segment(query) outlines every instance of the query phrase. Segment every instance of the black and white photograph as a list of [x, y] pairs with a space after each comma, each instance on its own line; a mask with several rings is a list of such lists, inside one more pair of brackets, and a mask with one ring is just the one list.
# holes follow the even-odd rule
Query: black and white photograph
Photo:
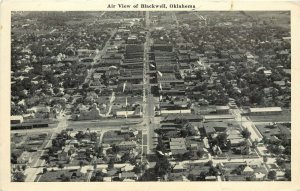
[[11, 11], [10, 102], [10, 170], [11, 182], [178, 182], [203, 181], [218, 182], [253, 181], [259, 182], [291, 181], [291, 40], [291, 11], [197, 11]]

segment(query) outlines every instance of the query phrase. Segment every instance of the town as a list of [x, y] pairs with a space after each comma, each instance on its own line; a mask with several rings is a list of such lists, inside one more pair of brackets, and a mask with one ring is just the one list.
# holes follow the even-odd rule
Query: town
[[291, 47], [290, 12], [286, 11], [233, 11], [227, 12], [201, 11], [168, 11], [164, 12], [138, 11], [94, 12], [70, 11], [61, 12], [55, 11], [20, 11], [12, 12], [11, 31], [11, 182], [97, 182], [178, 181], [291, 181]]

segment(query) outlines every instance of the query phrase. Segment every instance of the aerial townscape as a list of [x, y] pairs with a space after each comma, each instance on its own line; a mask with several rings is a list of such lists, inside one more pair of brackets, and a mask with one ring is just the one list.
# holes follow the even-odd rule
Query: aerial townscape
[[117, 11], [113, 12], [95, 11], [14, 11], [11, 18], [11, 115], [10, 120], [11, 182], [97, 182], [184, 181], [291, 181], [291, 46], [290, 11], [225, 11], [221, 12], [205, 11]]

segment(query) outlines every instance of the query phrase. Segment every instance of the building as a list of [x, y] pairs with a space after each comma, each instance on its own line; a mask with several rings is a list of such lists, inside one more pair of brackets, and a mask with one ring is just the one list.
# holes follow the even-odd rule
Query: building
[[31, 154], [29, 152], [25, 151], [17, 158], [17, 163], [20, 164], [25, 164], [33, 162], [32, 161]]
[[184, 109], [180, 110], [162, 110], [160, 111], [160, 115], [176, 114], [190, 114], [191, 113], [191, 109]]
[[186, 142], [184, 138], [171, 138], [170, 143], [170, 149], [172, 153], [172, 155], [182, 155], [187, 152]]
[[9, 117], [11, 118], [11, 124], [19, 124], [23, 122], [23, 116], [19, 115], [17, 116], [13, 116]]
[[82, 111], [78, 117], [77, 115], [77, 119], [75, 116], [75, 119], [80, 120], [91, 120], [100, 119], [101, 117], [100, 110], [97, 105], [98, 104], [94, 103], [91, 109], [92, 110], [86, 111]]
[[119, 177], [121, 180], [122, 178], [124, 182], [126, 179], [126, 181], [131, 180], [136, 180], [137, 178], [134, 172], [121, 172], [123, 173], [119, 173]]
[[172, 170], [173, 173], [181, 173], [185, 171], [187, 169], [181, 164], [176, 164]]
[[219, 114], [227, 114], [229, 111], [229, 106], [216, 106], [216, 113]]
[[118, 146], [120, 150], [130, 150], [134, 148], [136, 148], [137, 144], [135, 141], [122, 141]]
[[264, 107], [262, 108], [249, 108], [248, 112], [250, 116], [251, 115], [266, 115], [281, 114], [282, 110], [281, 107]]

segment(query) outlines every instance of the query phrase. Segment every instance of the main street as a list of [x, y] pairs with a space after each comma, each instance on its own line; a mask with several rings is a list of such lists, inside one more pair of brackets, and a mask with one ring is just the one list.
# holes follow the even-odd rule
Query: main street
[[154, 109], [155, 105], [154, 102], [154, 98], [152, 94], [151, 93], [150, 76], [148, 74], [149, 70], [150, 72], [149, 65], [149, 56], [151, 44], [150, 33], [150, 19], [148, 10], [145, 14], [145, 23], [146, 27], [145, 27], [148, 31], [146, 35], [146, 40], [144, 44], [144, 56], [143, 77], [143, 110], [144, 114], [143, 117], [145, 126], [146, 124], [147, 132], [147, 154], [151, 154], [155, 146], [153, 136], [154, 138], [154, 128], [155, 130], [154, 117], [155, 116]]

